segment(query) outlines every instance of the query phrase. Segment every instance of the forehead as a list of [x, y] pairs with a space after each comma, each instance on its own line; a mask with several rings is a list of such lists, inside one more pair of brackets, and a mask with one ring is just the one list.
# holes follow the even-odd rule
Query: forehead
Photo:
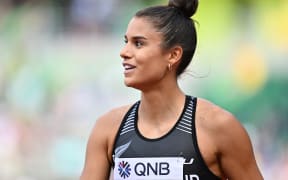
[[162, 34], [154, 27], [150, 21], [145, 18], [141, 17], [133, 17], [130, 21], [127, 28], [126, 35], [129, 39], [129, 37], [138, 36], [142, 36], [146, 38], [147, 39], [161, 40], [162, 38]]

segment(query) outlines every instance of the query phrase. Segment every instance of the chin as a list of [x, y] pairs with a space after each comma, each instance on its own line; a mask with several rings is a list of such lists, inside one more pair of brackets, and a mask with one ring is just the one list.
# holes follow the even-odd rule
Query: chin
[[134, 88], [140, 90], [141, 90], [140, 85], [140, 84], [130, 81], [128, 81], [124, 80], [124, 84], [128, 87]]
[[130, 81], [124, 80], [124, 84], [128, 87], [133, 87], [133, 83]]

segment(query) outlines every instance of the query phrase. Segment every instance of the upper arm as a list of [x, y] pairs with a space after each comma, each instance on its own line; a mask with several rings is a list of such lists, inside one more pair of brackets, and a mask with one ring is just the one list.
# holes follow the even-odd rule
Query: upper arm
[[245, 179], [250, 180], [262, 180], [263, 178], [258, 168], [255, 158], [251, 142], [249, 137], [246, 131], [242, 125], [235, 118], [235, 117], [228, 113], [223, 113], [225, 114], [220, 122], [219, 129], [219, 134], [217, 139], [217, 143], [219, 148], [220, 162], [221, 168], [226, 177], [230, 180], [240, 180]]
[[81, 180], [108, 180], [109, 178], [111, 167], [112, 158], [112, 154], [114, 142], [115, 137], [121, 122], [125, 114], [129, 109], [130, 105], [124, 106], [113, 110], [105, 114], [97, 120], [93, 129], [89, 137], [86, 150], [86, 154], [84, 167], [81, 176]]
[[108, 153], [108, 139], [107, 134], [105, 131], [106, 127], [105, 122], [102, 122], [106, 119], [98, 119], [94, 127], [88, 140], [86, 151], [85, 163], [84, 166], [81, 177], [81, 180], [105, 180], [109, 178], [110, 162], [109, 164]]

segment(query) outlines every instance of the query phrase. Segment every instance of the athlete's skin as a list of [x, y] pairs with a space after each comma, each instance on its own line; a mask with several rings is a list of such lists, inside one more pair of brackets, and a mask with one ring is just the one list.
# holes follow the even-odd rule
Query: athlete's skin
[[[160, 137], [167, 133], [174, 125], [178, 119], [182, 111], [185, 99], [185, 95], [179, 87], [177, 82], [176, 71], [178, 64], [183, 52], [181, 46], [176, 46], [169, 50], [164, 51], [160, 46], [162, 39], [161, 33], [157, 32], [150, 22], [143, 18], [134, 17], [129, 24], [125, 36], [126, 44], [120, 54], [124, 63], [131, 65], [132, 69], [128, 70], [124, 70], [124, 81], [126, 86], [135, 88], [141, 91], [141, 103], [139, 108], [138, 121], [138, 127], [142, 135], [148, 138], [155, 138]], [[263, 178], [257, 166], [249, 136], [243, 127], [232, 114], [204, 99], [198, 98], [196, 113], [196, 128], [198, 144], [202, 155], [208, 167], [214, 174], [222, 179], [237, 180], [262, 180]], [[121, 122], [131, 105], [128, 105], [114, 109], [100, 117], [96, 122], [88, 141], [85, 164], [80, 180], [108, 180], [110, 174], [114, 141]], [[168, 64], [172, 65], [172, 68], [168, 68]]]

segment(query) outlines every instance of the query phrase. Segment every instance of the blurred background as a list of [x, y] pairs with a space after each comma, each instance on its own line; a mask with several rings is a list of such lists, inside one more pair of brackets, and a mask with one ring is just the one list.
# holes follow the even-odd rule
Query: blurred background
[[[162, 0], [61, 0], [0, 0], [0, 180], [13, 180], [78, 179], [83, 167], [87, 140], [97, 117], [114, 107], [139, 100], [139, 92], [124, 86], [123, 81], [121, 61], [119, 53], [124, 44], [124, 34], [129, 20], [137, 10], [146, 6], [167, 3]], [[192, 63], [179, 81], [185, 92], [195, 96], [206, 98], [234, 113], [250, 134], [258, 163], [265, 179], [287, 180], [288, 176], [288, 50], [288, 0], [202, 0], [195, 18], [197, 25], [199, 41], [198, 48]]]

